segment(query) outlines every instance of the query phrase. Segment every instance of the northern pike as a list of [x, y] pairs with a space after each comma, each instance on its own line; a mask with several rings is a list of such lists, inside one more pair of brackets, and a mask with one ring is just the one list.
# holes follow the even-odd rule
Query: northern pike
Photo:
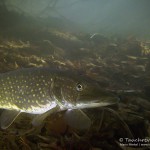
[[95, 81], [86, 76], [72, 72], [67, 70], [63, 70], [44, 68], [30, 68], [26, 69], [21, 69], [0, 74], [0, 108], [4, 109], [4, 112], [1, 114], [0, 121], [1, 128], [5, 129], [9, 127], [21, 112], [33, 114], [39, 114], [33, 122], [40, 122], [46, 117], [41, 117], [41, 115], [50, 112], [54, 112], [55, 108], [57, 108], [56, 112], [57, 111], [72, 109], [78, 109], [96, 107], [102, 106], [106, 106], [117, 102], [117, 98], [109, 93], [105, 92]]

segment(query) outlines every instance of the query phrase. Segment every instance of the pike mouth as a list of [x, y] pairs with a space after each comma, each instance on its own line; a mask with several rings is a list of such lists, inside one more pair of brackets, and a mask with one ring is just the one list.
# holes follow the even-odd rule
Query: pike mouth
[[101, 107], [106, 106], [114, 104], [110, 102], [100, 102], [97, 100], [87, 103], [82, 103], [84, 102], [78, 103], [75, 105], [68, 103], [62, 105], [64, 106], [60, 105], [59, 105], [61, 109], [61, 110], [68, 109], [77, 109], [90, 108]]
[[86, 104], [84, 103], [80, 103], [76, 104], [75, 109], [89, 108], [101, 107], [110, 105], [113, 103], [105, 102], [98, 102], [100, 103], [96, 102], [92, 102], [94, 103], [86, 103]]
[[98, 100], [93, 100], [90, 102], [85, 102], [87, 103], [82, 102], [78, 103], [74, 106], [74, 109], [76, 109], [89, 108], [102, 107], [110, 105], [115, 104], [117, 103], [119, 99], [117, 98], [108, 98], [104, 99]]

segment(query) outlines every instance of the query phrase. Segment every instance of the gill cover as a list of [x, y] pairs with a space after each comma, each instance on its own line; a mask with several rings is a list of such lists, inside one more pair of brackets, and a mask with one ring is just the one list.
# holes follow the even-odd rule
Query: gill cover
[[78, 83], [70, 78], [63, 78], [59, 77], [59, 78], [57, 77], [52, 84], [51, 90], [53, 94], [52, 93], [52, 97], [56, 100], [58, 105], [65, 108], [69, 108], [76, 105], [76, 100], [77, 100], [79, 96], [79, 92], [76, 88], [77, 84]]

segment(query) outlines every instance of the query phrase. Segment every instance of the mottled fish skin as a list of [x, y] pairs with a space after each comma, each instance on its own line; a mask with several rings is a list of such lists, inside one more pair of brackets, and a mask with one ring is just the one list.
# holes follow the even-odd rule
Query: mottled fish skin
[[0, 75], [0, 108], [2, 108], [12, 110], [16, 109], [15, 110], [28, 113], [39, 114], [43, 113], [56, 106], [56, 103], [51, 99], [50, 94], [50, 85], [52, 84], [53, 80], [53, 76], [48, 74], [50, 74], [48, 69], [20, 69], [22, 70], [13, 71], [6, 73]]
[[96, 82], [87, 77], [73, 73], [73, 72], [54, 69], [44, 68], [32, 68], [28, 69], [22, 69], [1, 74], [0, 75], [0, 108], [12, 110], [16, 110], [22, 112], [37, 114], [41, 114], [46, 112], [51, 109], [59, 105], [61, 110], [68, 109], [72, 109], [92, 107], [107, 105], [117, 102], [117, 99], [105, 92], [98, 86]]

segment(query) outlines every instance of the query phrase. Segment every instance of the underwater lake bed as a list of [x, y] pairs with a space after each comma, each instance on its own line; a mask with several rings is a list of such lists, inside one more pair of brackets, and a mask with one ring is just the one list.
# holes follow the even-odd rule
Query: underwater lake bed
[[[31, 121], [35, 115], [31, 114], [22, 113], [7, 130], [0, 129], [0, 149], [13, 150], [11, 149], [20, 150], [20, 149], [27, 150], [50, 150], [48, 149], [57, 150], [109, 150], [109, 149], [116, 150], [133, 150], [138, 148], [141, 150], [145, 150], [150, 148], [150, 67], [150, 40], [139, 38], [132, 36], [106, 35], [99, 32], [89, 32], [81, 31], [79, 26], [68, 20], [53, 17], [41, 18], [26, 15], [4, 9], [5, 10], [0, 10], [0, 19], [2, 20], [2, 24], [0, 24], [0, 73], [2, 74], [11, 71], [18, 70], [24, 68], [39, 68], [43, 67], [54, 68], [60, 70], [65, 70], [69, 72], [74, 71], [80, 74], [84, 74], [95, 81], [103, 90], [113, 94], [119, 99], [118, 102], [112, 105], [101, 107], [87, 108], [83, 108], [83, 112], [87, 115], [91, 122], [90, 128], [86, 126], [89, 123], [85, 121], [83, 124], [79, 122], [79, 127], [69, 125], [64, 118], [65, 110], [51, 114], [44, 121], [42, 125], [35, 130], [32, 127]], [[4, 6], [0, 4], [1, 9]]]

